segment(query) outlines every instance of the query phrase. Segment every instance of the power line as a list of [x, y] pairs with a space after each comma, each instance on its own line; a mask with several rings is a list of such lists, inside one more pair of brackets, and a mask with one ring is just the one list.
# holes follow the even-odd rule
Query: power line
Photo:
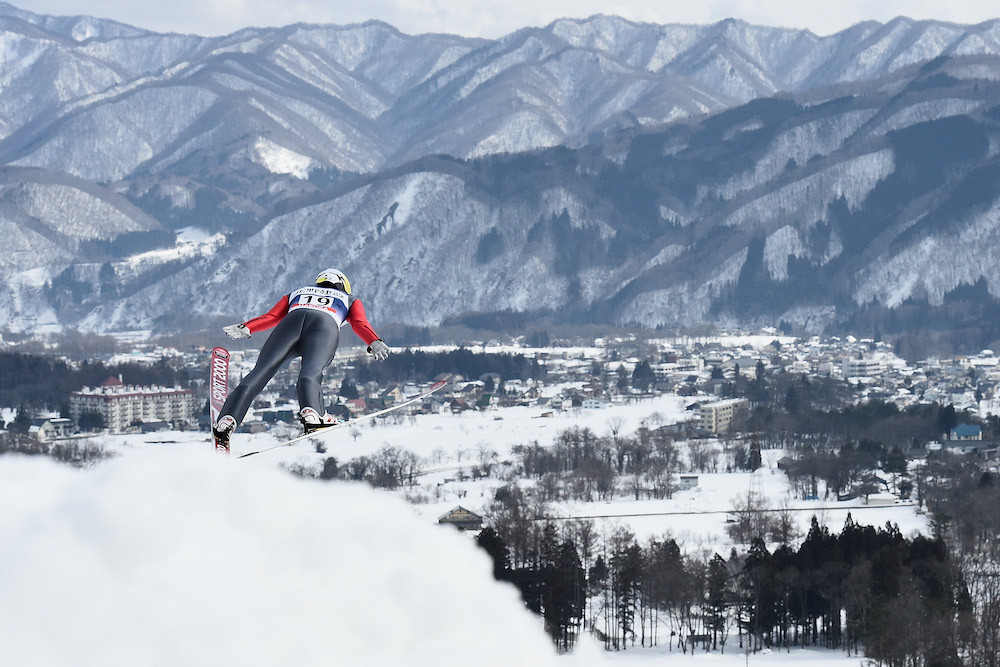
[[813, 508], [773, 508], [730, 510], [710, 510], [698, 511], [694, 510], [615, 514], [570, 516], [560, 517], [539, 517], [532, 520], [536, 521], [568, 521], [584, 519], [604, 519], [665, 516], [704, 515], [737, 515], [745, 513], [809, 512], [816, 512], [828, 510], [845, 511], [884, 509], [896, 507], [916, 507], [915, 503], [902, 505], [880, 505], [843, 507], [839, 506], [825, 506]]

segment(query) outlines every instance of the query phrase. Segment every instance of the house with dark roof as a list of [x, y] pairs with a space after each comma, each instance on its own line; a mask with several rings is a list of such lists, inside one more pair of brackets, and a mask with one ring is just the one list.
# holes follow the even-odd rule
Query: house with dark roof
[[438, 523], [451, 525], [457, 528], [461, 531], [477, 531], [482, 529], [482, 524], [483, 520], [481, 516], [461, 506], [456, 507], [438, 518]]

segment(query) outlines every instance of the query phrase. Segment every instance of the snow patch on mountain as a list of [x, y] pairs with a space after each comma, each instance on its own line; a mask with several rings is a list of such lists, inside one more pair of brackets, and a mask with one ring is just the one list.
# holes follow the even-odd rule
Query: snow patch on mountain
[[[942, 305], [945, 294], [962, 285], [972, 285], [984, 278], [991, 295], [1000, 295], [1000, 265], [996, 263], [995, 249], [1000, 246], [1000, 202], [996, 202], [988, 211], [973, 218], [961, 230], [925, 236], [906, 248], [871, 263], [869, 269], [858, 275], [858, 286], [854, 292], [855, 302], [860, 306], [874, 301], [889, 307], [896, 307], [910, 297], [925, 296], [930, 305]], [[962, 261], [951, 261], [959, 257]]]
[[[1000, 22], [995, 20], [985, 24], [981, 24], [980, 29], [968, 31], [950, 48], [955, 55], [976, 55], [986, 53], [1000, 53]], [[993, 72], [988, 78], [992, 78], [998, 75], [994, 67]]]
[[827, 207], [835, 200], [843, 197], [851, 210], [855, 210], [878, 182], [891, 174], [894, 168], [894, 157], [891, 149], [884, 149], [840, 162], [760, 197], [740, 207], [723, 221], [726, 226], [765, 228], [784, 222], [798, 222], [807, 226], [826, 219]]
[[[907, 19], [897, 19], [877, 29], [873, 35], [862, 43], [866, 45], [850, 57], [849, 61], [843, 68], [839, 81], [844, 82], [870, 78], [880, 71], [892, 71], [901, 66], [913, 62], [900, 54], [906, 47], [906, 42], [913, 37], [911, 20]], [[908, 58], [915, 58], [915, 53], [911, 51]], [[924, 60], [933, 56], [925, 56]]]
[[704, 53], [698, 55], [697, 66], [687, 73], [698, 82], [733, 99], [746, 100], [767, 96], [778, 92], [778, 88], [751, 62], [744, 60], [738, 55], [717, 43], [712, 43]]
[[270, 57], [277, 65], [293, 74], [317, 89], [349, 105], [353, 109], [370, 119], [374, 119], [387, 110], [389, 98], [370, 82], [355, 76], [316, 57], [316, 53], [305, 53], [299, 48], [285, 45], [275, 51]]
[[947, 117], [965, 115], [980, 110], [984, 105], [983, 101], [960, 99], [943, 99], [912, 104], [886, 118], [878, 122], [871, 130], [875, 134], [883, 134], [919, 123]]
[[314, 157], [345, 171], [367, 171], [375, 167], [384, 158], [383, 151], [375, 137], [370, 134], [368, 126], [346, 122], [339, 116], [330, 114], [313, 104], [291, 99], [280, 99], [267, 95], [259, 95], [251, 104], [261, 110], [296, 138], [301, 150], [310, 150]]
[[202, 88], [177, 87], [170, 89], [143, 89], [114, 102], [109, 102], [73, 116], [47, 141], [38, 150], [13, 163], [17, 165], [42, 167], [56, 171], [65, 171], [85, 179], [100, 182], [118, 180], [165, 148], [216, 100], [216, 95]]
[[661, 72], [681, 54], [694, 46], [702, 36], [704, 28], [700, 26], [690, 26], [671, 25], [662, 27], [662, 35], [656, 42], [645, 68], [651, 72]]
[[24, 227], [17, 221], [8, 218], [0, 212], [0, 235], [4, 240], [4, 252], [0, 254], [0, 270], [4, 275], [6, 284], [9, 290], [12, 273], [30, 269], [60, 261], [68, 261], [72, 255], [49, 238], [28, 227]]
[[175, 247], [149, 251], [130, 256], [121, 263], [137, 274], [152, 265], [162, 264], [173, 261], [189, 260], [194, 258], [211, 256], [226, 243], [225, 235], [221, 234], [210, 234], [196, 228], [189, 227], [178, 231]]
[[685, 250], [684, 246], [673, 244], [665, 247], [645, 263], [643, 269], [650, 269], [665, 264], [669, 264], [670, 262], [683, 254]]
[[510, 69], [526, 62], [540, 62], [554, 53], [552, 46], [532, 35], [519, 44], [514, 45], [509, 49], [475, 69], [464, 81], [456, 93], [459, 99], [466, 99], [481, 86]]
[[749, 252], [744, 248], [725, 260], [713, 271], [705, 277], [684, 282], [666, 289], [648, 291], [631, 300], [622, 310], [617, 320], [623, 325], [634, 324], [647, 327], [666, 326], [691, 326], [705, 323], [710, 320], [709, 315], [713, 300], [726, 288], [735, 284], [746, 261]]
[[186, 61], [197, 57], [199, 52], [204, 49], [211, 43], [212, 39], [191, 35], [172, 34], [168, 35], [149, 33], [127, 39], [99, 39], [83, 41], [73, 51], [106, 62], [111, 62], [131, 77], [140, 77], [157, 74], [169, 76], [169, 69], [178, 67]]
[[763, 255], [769, 274], [774, 281], [781, 282], [788, 278], [788, 263], [789, 257], [799, 258], [806, 255], [806, 250], [795, 227], [787, 224], [768, 236], [765, 241]]
[[[398, 228], [392, 235], [366, 245], [364, 261], [354, 264], [354, 270], [362, 272], [378, 318], [389, 321], [433, 325], [458, 312], [478, 310], [518, 310], [561, 307], [568, 280], [552, 275], [552, 256], [518, 253], [532, 219], [527, 210], [515, 205], [496, 210], [469, 196], [461, 179], [446, 174], [426, 173], [413, 193], [412, 209], [406, 225]], [[510, 241], [505, 243], [501, 259], [483, 266], [476, 260], [477, 240], [494, 227]], [[379, 187], [368, 194], [382, 212], [399, 194]]]
[[403, 190], [400, 193], [396, 202], [398, 206], [392, 216], [393, 225], [402, 225], [406, 223], [414, 207], [414, 204], [422, 187], [428, 179], [426, 174], [415, 174], [406, 180]]
[[107, 201], [74, 187], [64, 185], [27, 183], [20, 187], [22, 210], [43, 223], [61, 235], [75, 240], [110, 239], [122, 233], [151, 228], [155, 223], [151, 219], [139, 218], [126, 213]]
[[157, 186], [157, 196], [171, 201], [171, 208], [191, 209], [195, 204], [195, 199], [194, 192], [188, 187], [176, 183], [162, 182]]
[[677, 211], [673, 208], [663, 204], [658, 205], [658, 212], [661, 220], [668, 224], [682, 226], [690, 224], [691, 220], [689, 217]]
[[[57, 316], [52, 307], [43, 297], [42, 287], [54, 277], [52, 271], [35, 263], [33, 268], [8, 274], [0, 293], [0, 311], [5, 315], [4, 326], [14, 332], [46, 333], [60, 330], [61, 326]], [[11, 265], [32, 265], [31, 251], [38, 252], [46, 252], [49, 242], [46, 238], [27, 235], [23, 239], [9, 235], [6, 223], [0, 218], [0, 237], [7, 240], [7, 252], [0, 256], [0, 269], [7, 273]], [[12, 260], [5, 260], [8, 253], [13, 255]], [[31, 249], [24, 247], [30, 243]]]
[[467, 157], [474, 158], [505, 152], [521, 152], [540, 147], [548, 147], [558, 145], [565, 135], [558, 127], [554, 127], [546, 118], [540, 118], [536, 110], [523, 110], [494, 119], [494, 125], [488, 133], [477, 142]]
[[993, 158], [1000, 154], [1000, 136], [993, 135], [989, 137], [989, 146], [987, 152], [987, 158]]
[[586, 228], [596, 228], [603, 240], [612, 239], [616, 235], [616, 231], [602, 219], [594, 215], [594, 211], [578, 196], [566, 188], [555, 187], [546, 189], [541, 195], [540, 213], [544, 216], [558, 217], [564, 213], [569, 216], [570, 226], [575, 229]]
[[316, 166], [315, 162], [308, 157], [295, 152], [263, 137], [259, 137], [253, 144], [253, 160], [273, 173], [280, 174], [287, 174], [299, 179], [308, 179], [310, 171]]
[[965, 35], [966, 28], [942, 23], [928, 23], [915, 36], [909, 34], [910, 44], [901, 46], [894, 54], [890, 62], [890, 67], [894, 69], [922, 62], [933, 56], [929, 54], [944, 53], [953, 44]]
[[864, 109], [845, 113], [797, 126], [780, 134], [771, 142], [766, 154], [756, 161], [753, 169], [730, 179], [711, 192], [726, 199], [731, 199], [740, 193], [770, 181], [784, 172], [790, 164], [797, 166], [805, 165], [813, 156], [824, 156], [836, 150], [877, 112], [873, 109]]

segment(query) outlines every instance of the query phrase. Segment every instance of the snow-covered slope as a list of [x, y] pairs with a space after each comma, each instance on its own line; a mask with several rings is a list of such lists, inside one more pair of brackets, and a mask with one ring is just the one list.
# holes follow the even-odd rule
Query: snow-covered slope
[[[310, 280], [317, 267], [336, 264], [347, 271], [375, 321], [434, 326], [473, 312], [541, 312], [569, 321], [671, 326], [785, 320], [815, 329], [851, 318], [852, 309], [873, 304], [894, 308], [907, 299], [930, 297], [929, 306], [941, 306], [944, 294], [983, 278], [991, 291], [998, 283], [985, 258], [994, 250], [995, 158], [988, 147], [1000, 137], [981, 99], [993, 89], [979, 80], [963, 81], [932, 72], [917, 73], [913, 93], [877, 93], [813, 105], [778, 99], [753, 103], [693, 123], [672, 125], [659, 132], [631, 131], [574, 151], [563, 149], [470, 162], [430, 157], [351, 186], [344, 184], [268, 221], [260, 230], [178, 271], [169, 281], [147, 283], [127, 298], [97, 307], [81, 324], [93, 330], [151, 327], [170, 313], [237, 320], [262, 312], [287, 291]], [[225, 299], [200, 299], [199, 294], [225, 294]], [[271, 152], [275, 169], [282, 153]]]
[[782, 91], [796, 92], [887, 76], [941, 55], [992, 56], [1000, 54], [997, 22], [971, 26], [897, 19], [885, 25], [866, 23], [822, 39], [806, 31], [751, 25], [731, 19], [707, 26], [642, 24], [607, 16], [558, 21], [544, 28], [523, 29], [492, 42], [445, 35], [407, 36], [378, 21], [352, 26], [295, 25], [282, 28], [250, 29], [219, 38], [155, 34], [97, 19], [44, 17], [0, 4], [0, 66], [2, 137], [0, 157], [26, 165], [57, 169], [102, 181], [115, 180], [165, 162], [172, 164], [206, 148], [228, 155], [257, 140], [256, 133], [299, 153], [310, 146], [318, 163], [341, 170], [370, 170], [427, 154], [446, 153], [460, 157], [521, 150], [584, 141], [592, 132], [639, 123], [647, 125], [717, 110]]
[[[1, 142], [0, 226], [16, 237], [0, 268], [5, 280], [0, 325], [22, 330], [53, 322], [95, 330], [134, 327], [185, 328], [217, 318], [247, 317], [331, 263], [349, 272], [376, 319], [422, 325], [442, 323], [472, 312], [537, 311], [563, 321], [668, 326], [781, 320], [814, 328], [849, 320], [857, 307], [893, 308], [911, 298], [937, 305], [961, 285], [996, 283], [982, 259], [943, 255], [917, 279], [900, 277], [926, 237], [962, 238], [961, 230], [987, 224], [1000, 141], [994, 108], [1000, 59], [997, 22], [968, 26], [898, 19], [887, 24], [865, 23], [827, 37], [727, 20], [710, 26], [640, 24], [605, 15], [522, 30], [493, 41], [440, 35], [407, 36], [382, 23], [253, 29], [214, 39], [148, 33], [85, 19], [56, 21], [0, 5], [0, 38], [9, 56], [0, 63], [0, 122], [9, 123]], [[174, 248], [171, 231], [191, 226], [225, 235], [216, 255], [141, 252]], [[91, 287], [44, 293], [45, 275]], [[964, 246], [946, 242], [935, 249], [959, 253]], [[14, 94], [32, 81], [39, 95]]]
[[558, 658], [539, 621], [525, 609], [514, 587], [493, 581], [490, 559], [466, 536], [419, 519], [405, 504], [361, 485], [304, 483], [283, 472], [216, 457], [212, 452], [189, 446], [166, 451], [137, 452], [84, 472], [62, 468], [48, 459], [5, 456], [0, 461], [0, 502], [6, 509], [0, 517], [0, 582], [5, 594], [0, 610], [0, 643], [7, 663], [36, 666], [134, 664], [328, 665], [333, 655], [338, 663], [354, 665], [555, 665]]

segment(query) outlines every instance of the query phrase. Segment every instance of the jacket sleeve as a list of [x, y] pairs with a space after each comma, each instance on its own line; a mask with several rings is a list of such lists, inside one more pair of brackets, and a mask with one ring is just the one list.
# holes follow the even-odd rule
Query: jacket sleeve
[[268, 311], [268, 312], [243, 323], [251, 333], [269, 329], [277, 325], [288, 312], [289, 298], [287, 294]]
[[368, 322], [362, 302], [358, 299], [354, 299], [349, 309], [347, 319], [355, 333], [368, 345], [379, 339], [379, 337]]

